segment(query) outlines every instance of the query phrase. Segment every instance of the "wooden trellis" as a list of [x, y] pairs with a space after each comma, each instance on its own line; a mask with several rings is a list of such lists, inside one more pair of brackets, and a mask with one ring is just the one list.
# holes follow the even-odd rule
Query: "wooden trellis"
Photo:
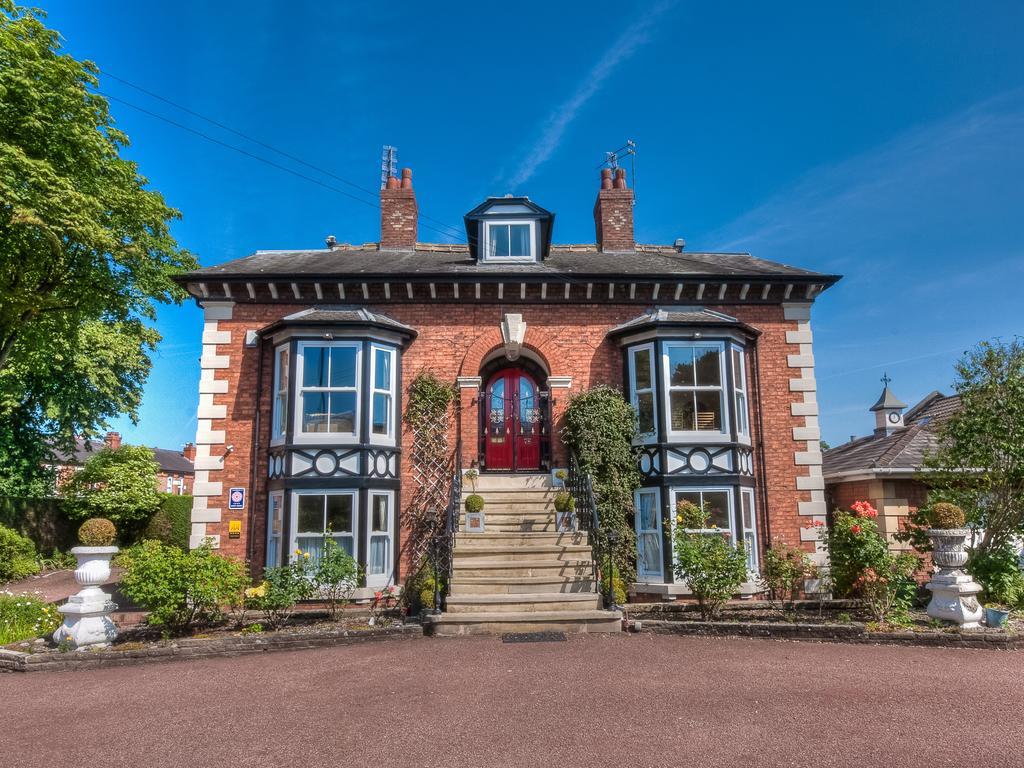
[[446, 516], [450, 498], [454, 456], [448, 450], [448, 437], [451, 424], [451, 410], [447, 409], [439, 417], [421, 422], [413, 427], [413, 441], [410, 458], [410, 466], [413, 488], [413, 495], [407, 508], [409, 531], [407, 542], [411, 574], [417, 573], [437, 537], [445, 533]]

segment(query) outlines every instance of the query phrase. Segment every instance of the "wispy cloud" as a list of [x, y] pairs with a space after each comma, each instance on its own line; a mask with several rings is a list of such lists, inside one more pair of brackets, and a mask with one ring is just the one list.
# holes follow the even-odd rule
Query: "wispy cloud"
[[636, 21], [627, 27], [586, 75], [569, 98], [554, 109], [546, 118], [536, 140], [525, 154], [526, 159], [507, 180], [508, 186], [515, 188], [530, 179], [536, 172], [556, 151], [569, 127], [582, 110], [619, 66], [631, 57], [636, 50], [648, 41], [652, 28], [657, 20], [676, 3], [672, 0], [666, 0], [655, 5]]

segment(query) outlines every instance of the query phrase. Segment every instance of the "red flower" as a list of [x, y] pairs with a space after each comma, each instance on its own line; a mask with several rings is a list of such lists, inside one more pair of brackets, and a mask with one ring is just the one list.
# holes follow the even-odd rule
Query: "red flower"
[[813, 523], [813, 527], [817, 528], [825, 526], [825, 522], [820, 520], [814, 520]]
[[850, 532], [854, 534], [859, 534], [861, 531], [861, 526], [857, 525], [852, 525], [850, 528]]
[[876, 509], [867, 501], [857, 501], [850, 506], [855, 516], [862, 517], [873, 518], [877, 517], [878, 513]]

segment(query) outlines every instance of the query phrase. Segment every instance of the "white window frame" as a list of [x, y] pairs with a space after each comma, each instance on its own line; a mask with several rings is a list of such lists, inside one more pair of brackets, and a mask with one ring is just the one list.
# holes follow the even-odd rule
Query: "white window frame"
[[[657, 487], [641, 488], [634, 491], [635, 521], [635, 531], [638, 543], [637, 562], [637, 581], [641, 583], [661, 583], [665, 582], [664, 563], [664, 552], [665, 542], [662, 522], [661, 495], [661, 489]], [[642, 566], [639, 543], [641, 538], [640, 496], [645, 495], [654, 495], [656, 531], [659, 543], [659, 568], [657, 572], [645, 571]]]
[[[484, 234], [481, 254], [483, 262], [536, 262], [536, 219], [496, 219], [483, 221]], [[490, 256], [490, 250], [491, 238], [489, 229], [493, 226], [509, 226], [511, 225], [527, 225], [529, 229], [529, 240], [530, 252], [528, 256]]]
[[[751, 581], [755, 580], [759, 574], [759, 554], [757, 530], [757, 510], [755, 489], [748, 487], [740, 487], [740, 524], [742, 528], [742, 539], [746, 545], [748, 533], [751, 538], [751, 545], [748, 549], [747, 555], [748, 559], [748, 570]], [[743, 499], [749, 499], [750, 517], [751, 527], [747, 527], [743, 518]]]
[[286, 437], [287, 413], [291, 395], [291, 376], [288, 367], [291, 355], [289, 344], [284, 344], [275, 348], [274, 355], [273, 398], [271, 422], [271, 445], [284, 444]]
[[[745, 349], [735, 343], [731, 345], [730, 360], [733, 371], [733, 407], [735, 411], [737, 434], [741, 441], [750, 443], [750, 412], [749, 389], [747, 382]], [[742, 398], [743, 405], [739, 404]]]
[[[368, 411], [368, 443], [375, 444], [395, 445], [396, 436], [397, 368], [397, 350], [393, 347], [373, 343], [370, 347], [370, 353]], [[389, 403], [387, 416], [388, 420], [388, 430], [386, 434], [378, 434], [373, 431], [374, 399], [377, 394], [387, 395]], [[388, 388], [378, 388], [375, 380], [377, 357], [381, 354], [386, 354], [391, 358], [390, 365], [390, 384]]]
[[291, 507], [288, 556], [289, 562], [294, 562], [296, 555], [298, 532], [298, 500], [300, 496], [322, 496], [343, 495], [352, 497], [352, 531], [344, 533], [332, 532], [332, 539], [351, 538], [352, 542], [352, 557], [358, 560], [359, 549], [357, 545], [359, 541], [359, 492], [355, 489], [302, 489], [291, 491]]
[[[293, 385], [294, 399], [294, 418], [293, 425], [295, 442], [314, 443], [346, 444], [357, 443], [361, 432], [362, 396], [362, 388], [363, 345], [362, 341], [349, 341], [345, 340], [323, 341], [308, 340], [297, 342], [295, 366], [296, 380]], [[355, 407], [352, 433], [336, 432], [303, 432], [304, 393], [308, 392], [355, 392]], [[307, 348], [352, 348], [356, 350], [355, 374], [355, 384], [351, 387], [306, 387], [303, 380], [304, 372], [304, 355]]]
[[[284, 511], [284, 491], [273, 491], [268, 495], [267, 514], [266, 543], [265, 564], [269, 567], [281, 564], [281, 539], [284, 533], [283, 527]], [[280, 516], [281, 526], [279, 531], [275, 534], [274, 527], [274, 520], [275, 510]]]
[[[725, 492], [728, 501], [729, 539], [731, 544], [735, 546], [737, 539], [736, 527], [735, 486], [673, 486], [669, 490], [671, 505], [671, 513], [670, 517], [671, 525], [671, 538], [674, 542], [675, 530], [677, 526], [676, 519], [676, 506], [678, 502], [677, 494], [682, 493], [701, 493], [701, 502], [704, 502], [703, 493], [712, 492]], [[720, 533], [713, 533], [711, 529], [706, 529], [709, 535], [720, 535]], [[673, 566], [676, 562], [675, 552], [673, 546]], [[717, 532], [726, 530], [718, 527]]]
[[[634, 439], [634, 444], [647, 444], [656, 442], [658, 433], [658, 414], [659, 414], [655, 357], [656, 353], [654, 343], [649, 343], [629, 348], [629, 369], [631, 402], [639, 414], [639, 394], [650, 392], [653, 410], [653, 431], [644, 433], [639, 431], [639, 420], [638, 423], [637, 434]], [[646, 350], [649, 354], [649, 373], [650, 387], [640, 390], [637, 385], [636, 372], [636, 354]]]
[[[666, 429], [668, 437], [671, 441], [686, 442], [721, 443], [730, 441], [730, 407], [725, 395], [729, 390], [726, 375], [725, 341], [668, 341], [663, 344], [662, 356], [663, 366], [663, 393], [662, 400], [666, 415]], [[720, 431], [684, 430], [678, 431], [673, 429], [672, 422], [671, 395], [672, 391], [697, 392], [718, 392], [720, 401], [721, 427]], [[707, 386], [671, 386], [670, 353], [671, 349], [684, 347], [717, 349], [719, 358], [720, 383], [717, 387]]]
[[[366, 554], [366, 587], [381, 587], [386, 586], [390, 583], [394, 573], [395, 559], [395, 527], [394, 492], [390, 490], [369, 490], [367, 497], [368, 506], [367, 511]], [[388, 546], [387, 568], [383, 574], [373, 574], [369, 573], [371, 554], [371, 542], [374, 537], [379, 537], [383, 535], [387, 536]], [[374, 533], [372, 520], [374, 500], [376, 496], [385, 497], [388, 501], [387, 521], [388, 529], [386, 534]]]

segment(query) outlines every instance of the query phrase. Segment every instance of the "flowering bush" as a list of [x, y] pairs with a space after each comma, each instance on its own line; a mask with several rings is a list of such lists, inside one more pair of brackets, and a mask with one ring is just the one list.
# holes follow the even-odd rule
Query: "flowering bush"
[[765, 554], [760, 581], [761, 586], [767, 591], [770, 600], [782, 602], [784, 608], [787, 602], [791, 604], [798, 599], [805, 580], [815, 575], [816, 569], [808, 553], [797, 547], [792, 547], [781, 541], [775, 541]]
[[878, 512], [869, 502], [858, 501], [851, 505], [851, 512], [837, 511], [834, 522], [825, 540], [829, 556], [833, 589], [840, 597], [862, 597], [878, 623], [903, 623], [913, 594], [912, 574], [919, 564], [918, 558], [908, 553], [896, 555], [890, 553], [886, 539], [878, 530], [876, 519]]
[[234, 603], [249, 581], [244, 563], [218, 554], [208, 544], [187, 553], [176, 547], [164, 545], [154, 540], [146, 540], [124, 553], [120, 561], [125, 569], [120, 585], [125, 596], [150, 612], [147, 621], [151, 624], [168, 626], [178, 631], [186, 630], [196, 622], [210, 622], [219, 619], [223, 607]]
[[246, 590], [244, 594], [245, 607], [261, 611], [267, 624], [276, 629], [286, 624], [294, 613], [295, 607], [298, 602], [314, 597], [315, 587], [313, 580], [315, 567], [310, 560], [310, 554], [297, 549], [295, 560], [288, 564], [266, 569], [261, 584]]
[[393, 621], [393, 615], [398, 604], [397, 590], [394, 586], [390, 585], [375, 592], [370, 608], [369, 625], [378, 627], [389, 626]]
[[61, 618], [55, 605], [44, 602], [41, 598], [35, 595], [16, 595], [8, 591], [2, 591], [0, 595], [0, 646], [25, 640], [48, 636], [54, 632], [60, 624]]
[[747, 577], [747, 559], [743, 546], [730, 544], [728, 531], [717, 532], [709, 526], [709, 512], [687, 501], [681, 501], [677, 506], [676, 526], [674, 532], [674, 549], [676, 557], [675, 573], [678, 578], [685, 583], [697, 599], [702, 616], [706, 620], [712, 620], [718, 616], [723, 606]]

